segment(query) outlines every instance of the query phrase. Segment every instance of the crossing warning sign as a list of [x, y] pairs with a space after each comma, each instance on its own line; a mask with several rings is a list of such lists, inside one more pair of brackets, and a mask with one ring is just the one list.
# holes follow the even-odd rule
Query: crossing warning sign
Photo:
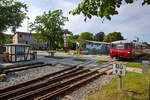
[[113, 66], [113, 74], [120, 75], [121, 76], [125, 76], [126, 74], [126, 66], [120, 63], [118, 64], [114, 63]]

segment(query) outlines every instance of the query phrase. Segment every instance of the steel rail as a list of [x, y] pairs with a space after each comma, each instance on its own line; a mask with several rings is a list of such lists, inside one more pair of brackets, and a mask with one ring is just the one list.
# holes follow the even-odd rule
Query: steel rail
[[3, 67], [2, 70], [12, 69], [15, 68], [20, 67], [18, 68], [22, 67], [34, 65], [39, 64], [44, 64], [44, 62], [33, 62], [35, 63], [22, 64], [15, 65], [11, 65], [6, 67]]
[[85, 84], [84, 83], [93, 79], [99, 76], [100, 76], [100, 74], [96, 74], [96, 75], [90, 77], [86, 79], [84, 79], [78, 82], [71, 85], [65, 86], [56, 90], [49, 93], [40, 97], [38, 97], [34, 100], [49, 100], [53, 98], [56, 98], [58, 95], [63, 93], [69, 90], [81, 85], [81, 84]]
[[23, 82], [20, 83], [15, 85], [8, 86], [4, 88], [0, 88], [0, 95], [5, 92], [6, 92], [16, 89], [23, 87], [27, 87], [26, 86], [37, 82], [42, 81], [46, 78], [51, 77], [55, 75], [60, 74], [66, 71], [76, 68], [76, 66], [74, 66], [72, 67], [66, 68], [62, 70], [58, 71], [48, 74], [45, 75], [34, 79]]
[[34, 90], [40, 87], [45, 87], [43, 86], [48, 85], [53, 82], [54, 82], [59, 79], [61, 79], [61, 77], [66, 78], [62, 76], [69, 75], [69, 73], [73, 74], [72, 73], [77, 71], [83, 68], [74, 68], [76, 69], [69, 70], [69, 71], [62, 74], [49, 79], [38, 83], [36, 84], [32, 84], [26, 87], [24, 87], [11, 91], [10, 91], [6, 93], [4, 93], [0, 95], [0, 99], [9, 98], [14, 96], [19, 95], [23, 93], [27, 93], [26, 92]]
[[48, 66], [52, 64], [38, 64], [40, 65], [35, 65], [26, 67], [16, 68], [5, 70], [3, 71], [7, 74], [11, 72], [15, 72], [24, 70], [36, 68], [41, 67]]
[[53, 91], [56, 90], [57, 87], [65, 87], [62, 85], [68, 85], [68, 83], [81, 79], [81, 78], [96, 72], [97, 71], [93, 71], [91, 72], [85, 73], [81, 75], [77, 76], [74, 77], [76, 78], [67, 79], [69, 80], [63, 81], [64, 80], [54, 83], [55, 84], [51, 84], [45, 87], [40, 88], [34, 91], [29, 92], [15, 97], [11, 99], [16, 100], [28, 100], [32, 98], [30, 97], [32, 97], [43, 94], [44, 93], [51, 90]]

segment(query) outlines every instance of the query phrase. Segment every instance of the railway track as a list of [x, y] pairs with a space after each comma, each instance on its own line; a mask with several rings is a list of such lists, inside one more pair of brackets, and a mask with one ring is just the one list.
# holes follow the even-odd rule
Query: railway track
[[35, 62], [37, 63], [25, 64], [13, 66], [9, 66], [1, 69], [2, 72], [6, 74], [10, 73], [11, 72], [16, 72], [24, 70], [36, 68], [40, 67], [49, 66], [50, 65], [51, 67], [52, 64], [45, 64], [42, 62]]
[[[109, 67], [110, 68], [106, 70], [106, 69], [100, 72], [100, 71], [96, 70], [92, 70], [82, 67], [78, 67], [75, 66], [67, 68], [63, 70], [62, 70], [49, 74], [46, 75], [32, 80], [27, 81], [11, 86], [9, 86], [5, 88], [0, 89], [0, 100], [34, 100], [32, 99], [41, 100], [47, 100], [56, 99], [58, 96], [63, 94], [67, 91], [75, 88], [80, 86], [85, 83], [100, 76], [102, 74], [103, 74], [110, 69], [112, 69]], [[109, 66], [105, 66], [107, 67]]]

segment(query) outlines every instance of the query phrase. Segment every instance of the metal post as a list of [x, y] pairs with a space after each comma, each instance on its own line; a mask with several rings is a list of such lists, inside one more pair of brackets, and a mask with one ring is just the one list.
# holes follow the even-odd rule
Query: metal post
[[122, 80], [121, 75], [117, 76], [119, 77], [118, 82], [118, 90], [120, 91], [122, 87]]
[[68, 52], [68, 48], [67, 35], [67, 31], [65, 29], [64, 35], [66, 36], [63, 38], [67, 40], [63, 42], [67, 42], [65, 44], [65, 52]]
[[[150, 75], [149, 77], [149, 100], [150, 100]], [[150, 74], [150, 69], [149, 72]]]
[[142, 61], [142, 73], [147, 73], [149, 70], [149, 61]]

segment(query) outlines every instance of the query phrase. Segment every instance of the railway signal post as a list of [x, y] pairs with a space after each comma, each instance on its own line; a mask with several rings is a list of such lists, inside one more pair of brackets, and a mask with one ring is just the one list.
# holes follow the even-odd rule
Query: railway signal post
[[64, 33], [64, 42], [65, 52], [68, 52], [68, 48], [67, 35], [67, 30], [65, 30]]
[[118, 90], [120, 91], [122, 87], [122, 76], [125, 76], [126, 74], [126, 66], [120, 63], [121, 64], [118, 64], [114, 63], [113, 66], [113, 74], [116, 74], [118, 77], [119, 78], [118, 83]]

